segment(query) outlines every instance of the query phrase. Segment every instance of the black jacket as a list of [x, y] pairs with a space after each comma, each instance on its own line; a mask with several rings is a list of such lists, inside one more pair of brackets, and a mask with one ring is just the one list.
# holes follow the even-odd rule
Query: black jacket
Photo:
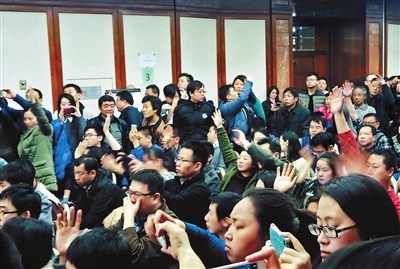
[[109, 214], [116, 208], [123, 205], [123, 199], [126, 195], [118, 186], [112, 183], [110, 179], [100, 178], [97, 176], [89, 187], [86, 188], [80, 187], [78, 196], [74, 204], [76, 209], [82, 209], [83, 213], [82, 221], [80, 229], [98, 227], [103, 227], [102, 223], [105, 217]]
[[195, 103], [188, 100], [182, 100], [174, 110], [173, 123], [178, 126], [181, 130], [180, 138], [182, 142], [189, 140], [207, 140], [207, 134], [211, 125], [213, 125], [213, 121], [211, 117], [215, 110], [214, 105], [208, 101], [200, 103]]
[[279, 136], [285, 131], [293, 131], [297, 134], [299, 138], [309, 134], [309, 124], [311, 115], [310, 111], [306, 108], [297, 103], [295, 107], [290, 111], [285, 107], [280, 108], [276, 113], [275, 124], [276, 130], [275, 135]]
[[169, 208], [171, 210], [182, 220], [192, 223], [200, 227], [206, 228], [204, 217], [207, 214], [209, 205], [209, 198], [211, 194], [211, 191], [209, 187], [205, 182], [204, 172], [202, 172], [187, 180], [182, 185], [180, 182], [180, 178], [178, 176], [171, 180], [165, 182], [165, 190], [164, 197]]

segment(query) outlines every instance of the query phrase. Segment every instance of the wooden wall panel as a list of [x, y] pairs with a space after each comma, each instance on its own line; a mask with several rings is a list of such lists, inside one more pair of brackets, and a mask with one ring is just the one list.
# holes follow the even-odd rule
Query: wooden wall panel
[[381, 67], [381, 45], [380, 47], [381, 42], [380, 23], [376, 22], [372, 22], [367, 24], [367, 49], [366, 53], [368, 56], [367, 60], [368, 58], [367, 66], [368, 68], [366, 73], [380, 73], [382, 72]]

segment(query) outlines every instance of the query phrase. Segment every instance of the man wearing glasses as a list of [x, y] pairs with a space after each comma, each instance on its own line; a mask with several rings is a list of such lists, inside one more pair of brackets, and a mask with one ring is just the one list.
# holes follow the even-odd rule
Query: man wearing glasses
[[176, 160], [176, 172], [177, 176], [173, 179], [165, 182], [165, 188], [164, 197], [168, 206], [181, 220], [189, 222], [203, 228], [206, 228], [204, 217], [208, 212], [209, 200], [211, 193], [209, 186], [205, 182], [205, 178], [203, 170], [207, 162], [208, 156], [209, 154], [207, 149], [201, 141], [188, 141], [183, 144]]
[[120, 231], [122, 238], [128, 242], [131, 248], [131, 254], [132, 264], [139, 268], [167, 268], [168, 263], [176, 263], [171, 256], [161, 253], [161, 245], [156, 241], [151, 240], [145, 233], [144, 226], [148, 215], [154, 214], [158, 210], [162, 210], [174, 218], [178, 218], [168, 207], [163, 199], [164, 187], [164, 181], [162, 177], [156, 170], [149, 169], [145, 169], [134, 173], [131, 177], [131, 183], [129, 188], [126, 193], [127, 195], [123, 201], [123, 214], [120, 220], [109, 229]]
[[42, 202], [39, 194], [34, 191], [33, 187], [26, 184], [17, 184], [9, 187], [0, 194], [0, 229], [4, 224], [4, 223], [10, 219], [17, 217], [30, 218], [34, 218], [38, 219], [41, 212], [41, 206]]
[[83, 216], [80, 229], [98, 227], [98, 226], [102, 227], [103, 219], [116, 208], [121, 206], [123, 199], [125, 196], [124, 192], [116, 185], [112, 183], [111, 179], [99, 177], [99, 165], [97, 160], [93, 157], [89, 155], [83, 155], [74, 161], [74, 169], [75, 181], [80, 187], [77, 198], [74, 203], [76, 209], [82, 209]]

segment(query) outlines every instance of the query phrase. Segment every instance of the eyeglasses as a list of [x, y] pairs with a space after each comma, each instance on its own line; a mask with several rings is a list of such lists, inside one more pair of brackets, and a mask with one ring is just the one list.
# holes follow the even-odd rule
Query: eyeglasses
[[154, 192], [144, 193], [143, 193], [136, 191], [132, 191], [129, 189], [124, 193], [130, 197], [134, 196], [135, 198], [139, 199], [143, 196], [147, 196], [155, 194]]
[[97, 134], [87, 133], [89, 134], [84, 134], [83, 138], [84, 136], [84, 138], [88, 137], [99, 136]]
[[8, 214], [18, 213], [18, 211], [0, 211], [0, 216], [2, 216]]
[[181, 162], [190, 162], [194, 163], [194, 161], [190, 160], [181, 159], [177, 158], [175, 158], [175, 161], [176, 163]]
[[332, 226], [320, 226], [316, 224], [312, 224], [308, 225], [308, 227], [309, 230], [312, 235], [318, 236], [321, 234], [321, 230], [325, 236], [329, 238], [337, 238], [339, 233], [356, 227], [358, 225], [355, 225], [339, 229], [336, 228]]

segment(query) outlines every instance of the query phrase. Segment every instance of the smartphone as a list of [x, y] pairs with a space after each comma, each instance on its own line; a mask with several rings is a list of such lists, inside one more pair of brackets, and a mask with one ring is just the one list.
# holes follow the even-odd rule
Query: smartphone
[[3, 97], [7, 96], [7, 92], [4, 90], [0, 90], [0, 97]]
[[76, 110], [72, 107], [67, 107], [69, 108], [64, 108], [64, 115], [68, 115], [74, 113], [75, 111]]
[[265, 269], [266, 267], [266, 265], [264, 261], [261, 260], [256, 262], [251, 262], [251, 263], [246, 261], [240, 262], [222, 266], [211, 268], [212, 269]]
[[136, 130], [137, 132], [137, 125], [135, 124], [131, 124], [131, 131], [135, 132]]
[[[157, 240], [160, 245], [164, 248], [168, 248], [170, 245], [169, 236], [164, 233], [163, 232], [160, 236], [156, 237]], [[158, 228], [159, 224], [156, 224], [156, 228], [158, 231]]]
[[270, 231], [269, 229], [270, 235], [271, 246], [274, 248], [277, 255], [278, 256], [280, 256], [282, 253], [285, 247], [290, 247], [291, 245], [290, 240], [287, 238], [283, 237], [280, 230], [275, 226], [270, 226]]

